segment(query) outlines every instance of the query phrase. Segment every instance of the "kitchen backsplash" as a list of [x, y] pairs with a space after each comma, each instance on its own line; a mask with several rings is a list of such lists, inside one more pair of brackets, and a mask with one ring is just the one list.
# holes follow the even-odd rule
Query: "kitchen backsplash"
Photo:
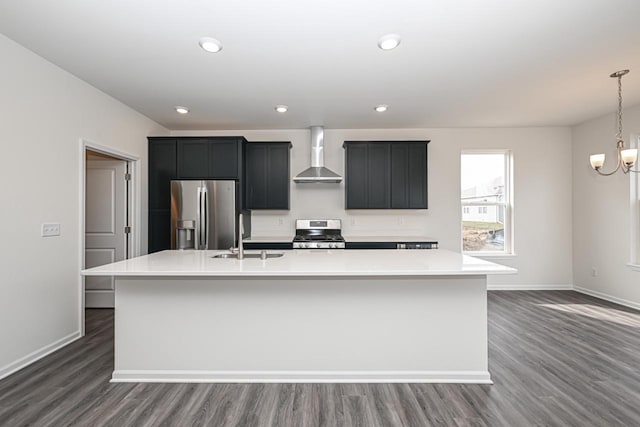
[[388, 212], [376, 211], [371, 212], [338, 210], [316, 205], [315, 209], [313, 205], [306, 209], [298, 209], [294, 215], [289, 211], [280, 211], [274, 212], [256, 211], [252, 212], [252, 236], [293, 236], [294, 232], [296, 219], [342, 219], [343, 234], [349, 236], [417, 236], [438, 237], [431, 236], [427, 227], [427, 211], [405, 211], [392, 213]]

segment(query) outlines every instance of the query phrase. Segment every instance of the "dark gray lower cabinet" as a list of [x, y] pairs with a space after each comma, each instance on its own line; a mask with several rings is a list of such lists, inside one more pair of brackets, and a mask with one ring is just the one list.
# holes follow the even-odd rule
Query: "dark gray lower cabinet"
[[293, 242], [291, 241], [289, 242], [273, 242], [269, 243], [255, 242], [244, 242], [244, 249], [249, 250], [293, 250]]
[[245, 150], [245, 177], [244, 181], [245, 195], [245, 209], [252, 210], [289, 210], [290, 166], [289, 153], [291, 146], [291, 142], [247, 142]]
[[427, 209], [428, 205], [427, 190], [427, 145], [429, 141], [346, 141], [344, 145], [345, 151], [345, 209]]

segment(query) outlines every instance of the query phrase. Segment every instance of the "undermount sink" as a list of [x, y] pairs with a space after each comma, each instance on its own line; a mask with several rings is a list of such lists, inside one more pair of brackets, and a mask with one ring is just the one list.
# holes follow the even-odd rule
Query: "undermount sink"
[[[266, 253], [244, 253], [244, 258], [246, 259], [250, 258], [251, 259], [261, 259], [276, 258], [281, 257], [285, 254], [283, 253], [264, 252]], [[211, 257], [213, 258], [228, 259], [226, 258], [233, 259], [238, 259], [238, 253], [219, 253]]]

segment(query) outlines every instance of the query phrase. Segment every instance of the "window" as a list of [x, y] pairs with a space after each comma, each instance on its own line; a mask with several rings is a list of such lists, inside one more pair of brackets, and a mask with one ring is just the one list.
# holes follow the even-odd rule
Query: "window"
[[489, 255], [494, 254], [511, 254], [513, 249], [512, 238], [512, 223], [511, 216], [512, 212], [511, 153], [506, 150], [493, 150], [491, 151], [464, 151], [461, 156], [461, 190], [462, 220], [462, 248], [464, 252]]
[[[635, 270], [640, 271], [640, 173], [629, 173], [631, 182], [630, 188], [631, 226], [631, 239], [630, 246], [631, 250], [630, 257], [630, 266]], [[631, 143], [630, 144], [631, 148], [640, 148], [640, 134], [633, 134], [630, 139]], [[638, 162], [634, 167], [635, 171], [639, 169]]]

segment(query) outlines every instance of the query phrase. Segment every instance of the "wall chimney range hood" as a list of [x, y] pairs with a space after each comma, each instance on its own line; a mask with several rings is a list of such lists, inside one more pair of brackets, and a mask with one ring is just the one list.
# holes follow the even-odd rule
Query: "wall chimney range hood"
[[310, 128], [311, 134], [311, 167], [303, 171], [293, 178], [294, 182], [299, 183], [339, 183], [342, 181], [342, 177], [324, 166], [324, 128], [321, 126], [313, 126]]

